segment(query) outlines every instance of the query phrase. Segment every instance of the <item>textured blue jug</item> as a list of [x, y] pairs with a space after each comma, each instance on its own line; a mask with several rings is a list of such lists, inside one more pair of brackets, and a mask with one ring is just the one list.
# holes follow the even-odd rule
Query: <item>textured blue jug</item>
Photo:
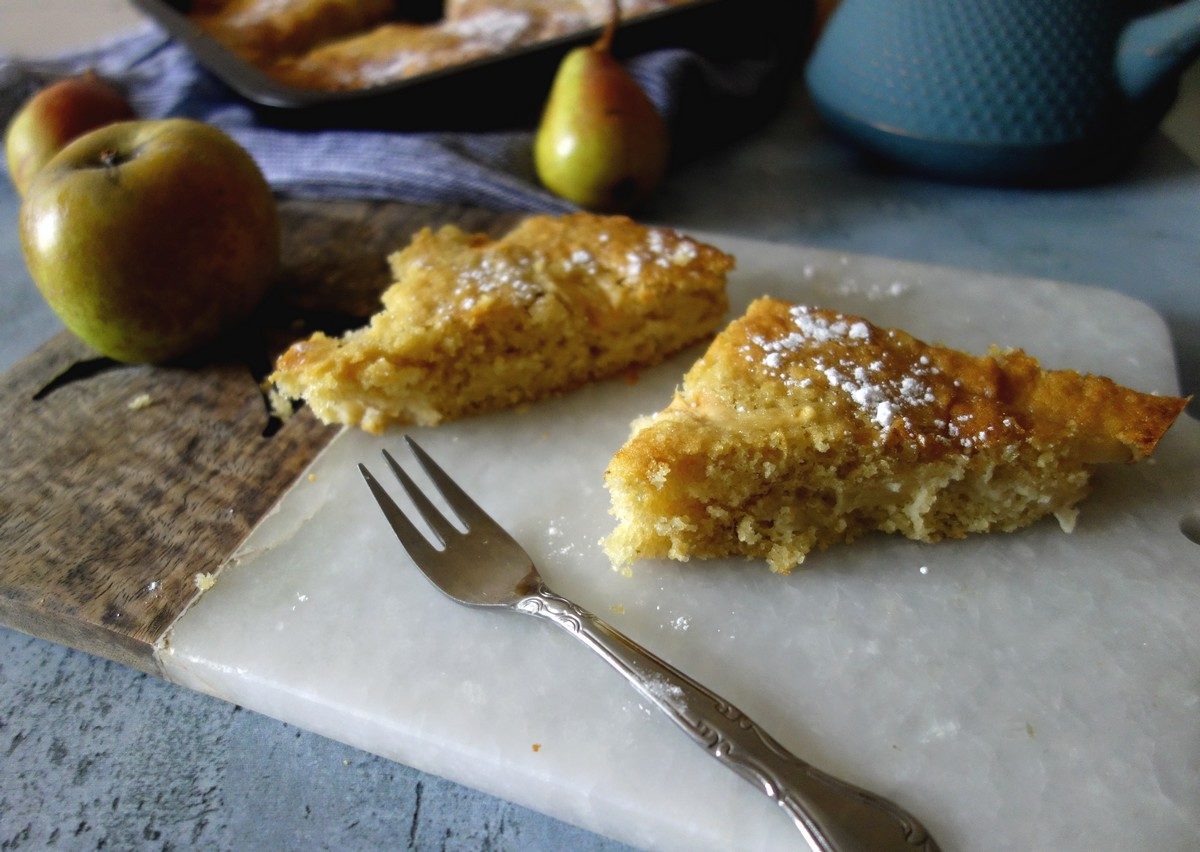
[[1148, 3], [1123, 0], [844, 0], [829, 22], [808, 64], [807, 81], [815, 106], [835, 129], [873, 154], [920, 171], [953, 179], [1002, 183], [1068, 183], [1102, 178], [1124, 165], [1165, 114], [1175, 96], [1179, 74], [1200, 51], [1200, 0], [1142, 15]]

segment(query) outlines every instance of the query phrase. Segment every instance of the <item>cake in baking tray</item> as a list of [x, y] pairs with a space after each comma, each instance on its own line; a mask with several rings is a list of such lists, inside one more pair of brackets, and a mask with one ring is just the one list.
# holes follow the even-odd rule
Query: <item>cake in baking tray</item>
[[284, 56], [301, 54], [326, 41], [375, 26], [393, 14], [393, 0], [196, 0], [191, 7], [191, 18], [205, 31], [241, 57], [254, 64], [267, 65]]
[[861, 318], [763, 297], [721, 333], [687, 374], [667, 409], [634, 423], [631, 437], [612, 459], [605, 476], [618, 526], [604, 544], [615, 566], [623, 569], [638, 558], [764, 557], [773, 571], [787, 573], [812, 550], [878, 530], [928, 542], [980, 532], [1015, 530], [1051, 514], [1070, 532], [1095, 465], [1146, 458], [1185, 405], [1187, 400], [1136, 392], [1103, 377], [1045, 369], [1021, 350], [993, 351], [984, 358], [925, 343], [900, 330], [879, 328]]
[[644, 227], [625, 217], [582, 214], [530, 217], [498, 241], [451, 226], [418, 232], [410, 245], [389, 258], [395, 281], [383, 295], [383, 309], [365, 327], [333, 339], [320, 332], [284, 351], [269, 379], [282, 397], [305, 400], [322, 421], [356, 425], [375, 433], [392, 424], [432, 425], [447, 419], [531, 401], [642, 365], [652, 364], [715, 331], [727, 308], [725, 281], [734, 259], [714, 248], [667, 229]]
[[[211, 36], [279, 81], [300, 88], [329, 91], [354, 90], [410, 78], [459, 65], [602, 25], [609, 18], [609, 0], [446, 0], [442, 19], [430, 22], [415, 21], [405, 0], [197, 0], [190, 17]], [[694, 0], [621, 0], [622, 15], [629, 19]]]
[[269, 74], [279, 81], [300, 88], [333, 91], [358, 89], [427, 73], [489, 56], [517, 43], [522, 31], [520, 26], [493, 29], [447, 26], [431, 26], [398, 22], [382, 25], [368, 32], [329, 42], [298, 56], [281, 58], [271, 65]]

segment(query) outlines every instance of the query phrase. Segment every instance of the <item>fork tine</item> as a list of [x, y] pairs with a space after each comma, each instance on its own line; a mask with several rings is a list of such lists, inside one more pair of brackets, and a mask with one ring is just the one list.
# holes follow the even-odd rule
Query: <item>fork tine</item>
[[437, 488], [446, 502], [468, 529], [477, 524], [487, 524], [499, 529], [498, 524], [465, 493], [432, 459], [411, 437], [405, 435], [404, 438], [423, 469]]
[[412, 559], [419, 564], [437, 554], [424, 536], [411, 522], [364, 465], [360, 463], [358, 467], [374, 496], [377, 502], [401, 543]]
[[382, 453], [388, 465], [415, 506], [418, 512], [429, 526], [440, 543], [444, 546], [451, 535], [462, 535], [458, 530], [454, 528], [437, 507], [430, 501], [389, 452], [385, 449]]

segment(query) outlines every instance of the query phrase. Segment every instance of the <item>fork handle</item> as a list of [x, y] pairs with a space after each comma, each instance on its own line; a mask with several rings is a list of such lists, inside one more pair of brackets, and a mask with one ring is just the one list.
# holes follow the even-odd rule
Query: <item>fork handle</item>
[[915, 817], [891, 801], [826, 774], [790, 753], [738, 708], [656, 656], [586, 610], [539, 584], [515, 606], [519, 610], [551, 621], [584, 643], [622, 674], [639, 693], [659, 707], [667, 716], [715, 759], [751, 783], [785, 810], [814, 852], [883, 852], [921, 850], [937, 852], [938, 845]]

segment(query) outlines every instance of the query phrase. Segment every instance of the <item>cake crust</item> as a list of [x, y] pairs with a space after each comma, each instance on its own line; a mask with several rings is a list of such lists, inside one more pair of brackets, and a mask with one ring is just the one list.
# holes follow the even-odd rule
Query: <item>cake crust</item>
[[391, 424], [433, 425], [443, 420], [531, 401], [639, 366], [652, 364], [713, 332], [726, 312], [725, 279], [734, 259], [715, 248], [666, 229], [644, 227], [625, 217], [581, 214], [530, 217], [498, 241], [451, 226], [418, 232], [409, 246], [389, 258], [395, 282], [383, 295], [383, 309], [364, 327], [335, 340], [319, 332], [287, 349], [269, 379], [284, 396], [305, 400], [321, 420], [354, 425], [378, 433]]
[[611, 462], [605, 475], [618, 525], [605, 547], [618, 568], [645, 557], [764, 557], [775, 571], [788, 572], [811, 551], [873, 531], [896, 532], [921, 541], [963, 537], [970, 532], [1011, 531], [1052, 513], [1069, 530], [1095, 464], [1135, 461], [1149, 454], [1188, 400], [1136, 392], [1103, 377], [1042, 369], [1036, 359], [1019, 350], [997, 350], [981, 357], [925, 343], [900, 330], [879, 328], [859, 317], [762, 298], [715, 338], [665, 410], [635, 423], [632, 436]]

